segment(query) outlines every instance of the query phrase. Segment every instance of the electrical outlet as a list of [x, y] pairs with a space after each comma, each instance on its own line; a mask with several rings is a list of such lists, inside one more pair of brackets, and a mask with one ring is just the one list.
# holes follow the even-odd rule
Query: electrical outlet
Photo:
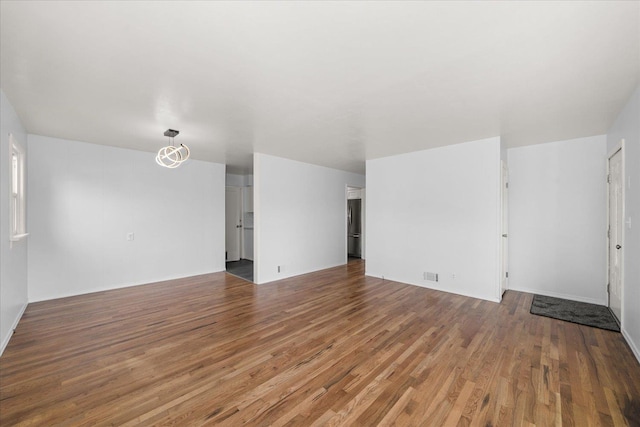
[[127, 241], [133, 241], [135, 236], [133, 232], [129, 232], [126, 237]]

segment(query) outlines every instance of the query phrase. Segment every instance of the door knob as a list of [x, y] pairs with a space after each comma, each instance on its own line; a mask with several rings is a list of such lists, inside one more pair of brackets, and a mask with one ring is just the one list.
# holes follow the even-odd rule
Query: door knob
[[617, 244], [619, 245], [616, 245], [616, 249], [621, 249], [621, 245]]
[[240, 225], [236, 225], [236, 228], [240, 228], [243, 226]]

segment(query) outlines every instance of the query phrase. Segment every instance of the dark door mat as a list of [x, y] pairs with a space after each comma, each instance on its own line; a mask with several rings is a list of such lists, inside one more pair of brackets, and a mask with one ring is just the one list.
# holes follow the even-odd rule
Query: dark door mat
[[531, 314], [543, 316], [598, 328], [620, 332], [620, 328], [610, 311], [608, 307], [587, 303], [568, 300], [540, 295], [534, 295], [530, 311]]

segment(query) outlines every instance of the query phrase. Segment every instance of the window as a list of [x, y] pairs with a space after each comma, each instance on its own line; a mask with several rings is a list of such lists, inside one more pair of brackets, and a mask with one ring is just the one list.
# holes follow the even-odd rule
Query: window
[[24, 151], [10, 133], [9, 137], [11, 169], [10, 213], [10, 238], [11, 242], [20, 240], [27, 236], [26, 229], [25, 189], [25, 155]]

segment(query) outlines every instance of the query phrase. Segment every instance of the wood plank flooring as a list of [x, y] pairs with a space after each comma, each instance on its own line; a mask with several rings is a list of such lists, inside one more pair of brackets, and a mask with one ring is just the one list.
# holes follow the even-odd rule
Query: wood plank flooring
[[620, 334], [528, 314], [532, 295], [508, 291], [499, 304], [363, 276], [362, 261], [258, 287], [225, 272], [29, 305], [0, 362], [0, 425], [158, 425], [391, 426], [456, 426], [539, 426], [640, 425], [640, 367]]

